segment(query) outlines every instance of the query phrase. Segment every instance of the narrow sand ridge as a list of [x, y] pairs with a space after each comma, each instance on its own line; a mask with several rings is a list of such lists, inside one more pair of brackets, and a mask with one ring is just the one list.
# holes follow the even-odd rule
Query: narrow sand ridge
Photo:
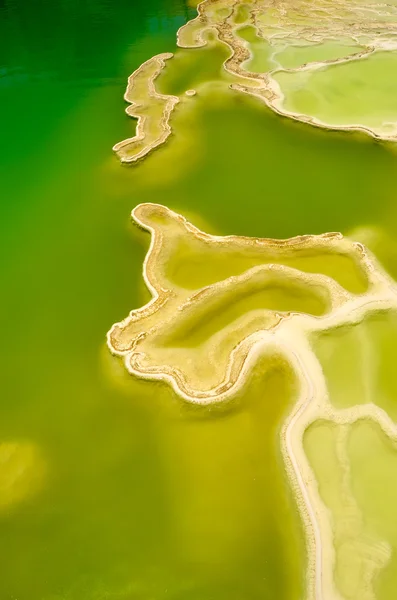
[[136, 135], [116, 144], [113, 148], [123, 162], [134, 162], [146, 156], [151, 150], [164, 143], [172, 132], [169, 123], [170, 116], [179, 99], [175, 96], [163, 96], [156, 91], [154, 81], [166, 64], [165, 61], [173, 57], [172, 53], [165, 53], [156, 56], [143, 63], [129, 78], [126, 92], [124, 98], [130, 104], [126, 110], [128, 115], [137, 119]]
[[[198, 16], [179, 29], [176, 40], [182, 52], [191, 52], [214, 43], [223, 45], [231, 53], [222, 66], [230, 81], [223, 83], [234, 90], [257, 97], [278, 114], [322, 128], [351, 131], [361, 131], [381, 140], [397, 142], [397, 87], [390, 75], [397, 65], [397, 5], [354, 0], [281, 2], [266, 0], [205, 0], [198, 5]], [[160, 94], [156, 88], [156, 80], [160, 73], [167, 75], [167, 61], [174, 56], [170, 53], [158, 55], [147, 61], [130, 76], [125, 98], [131, 105], [126, 110], [127, 114], [138, 119], [136, 135], [115, 145], [114, 150], [123, 162], [135, 162], [166, 141], [171, 133], [170, 118], [178, 102], [195, 96], [197, 90], [189, 89], [179, 96]]]
[[[282, 427], [280, 442], [286, 471], [305, 526], [308, 558], [307, 579], [307, 599], [333, 600], [345, 598], [336, 587], [334, 579], [335, 552], [334, 545], [335, 536], [328, 510], [320, 497], [316, 479], [303, 447], [304, 434], [311, 424], [323, 420], [341, 425], [349, 425], [361, 419], [370, 419], [377, 423], [390, 438], [397, 441], [397, 426], [384, 411], [372, 402], [338, 410], [331, 404], [324, 374], [311, 342], [313, 335], [342, 326], [359, 323], [369, 314], [397, 309], [397, 287], [365, 247], [336, 233], [277, 240], [231, 236], [223, 237], [209, 235], [197, 229], [183, 217], [160, 205], [144, 204], [133, 209], [132, 218], [138, 225], [151, 233], [151, 243], [144, 262], [143, 277], [153, 297], [148, 304], [132, 312], [125, 320], [114, 325], [108, 334], [108, 345], [112, 353], [123, 357], [129, 373], [141, 378], [167, 381], [184, 400], [199, 404], [218, 403], [232, 399], [237, 390], [242, 388], [250, 371], [264, 352], [276, 352], [288, 361], [300, 382], [300, 396]], [[354, 600], [373, 599], [373, 577], [387, 562], [390, 553], [385, 541], [372, 551], [372, 568]], [[363, 547], [362, 553], [368, 558], [368, 549]]]

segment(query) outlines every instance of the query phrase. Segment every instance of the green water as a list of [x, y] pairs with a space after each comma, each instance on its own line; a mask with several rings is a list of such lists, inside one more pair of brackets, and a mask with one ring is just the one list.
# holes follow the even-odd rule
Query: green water
[[314, 343], [315, 352], [321, 362], [332, 404], [339, 409], [347, 408], [370, 402], [385, 410], [393, 421], [397, 421], [397, 383], [394, 375], [395, 369], [394, 351], [397, 331], [397, 319], [394, 311], [386, 312], [380, 312], [371, 313], [361, 322], [350, 327], [346, 326], [333, 329], [319, 336]]
[[[181, 599], [186, 600], [293, 600], [301, 597], [305, 565], [301, 528], [281, 465], [278, 439], [279, 424], [296, 392], [291, 374], [276, 367], [252, 378], [240, 399], [223, 411], [185, 407], [167, 386], [132, 380], [105, 348], [105, 335], [110, 326], [147, 300], [140, 273], [149, 239], [129, 226], [129, 211], [140, 202], [159, 202], [176, 209], [213, 233], [279, 237], [376, 225], [393, 239], [397, 230], [395, 200], [397, 158], [389, 148], [363, 136], [323, 132], [274, 116], [262, 103], [219, 87], [204, 90], [179, 105], [173, 118], [174, 136], [143, 162], [131, 168], [122, 167], [110, 151], [113, 144], [134, 134], [133, 121], [124, 115], [123, 95], [128, 74], [157, 52], [174, 51], [176, 29], [194, 14], [183, 1], [31, 3], [13, 0], [0, 7], [1, 196], [2, 308], [2, 387], [0, 441], [37, 446], [44, 467], [39, 489], [23, 500], [9, 504], [0, 512], [1, 600]], [[185, 85], [177, 77], [172, 85]]]
[[308, 314], [323, 315], [327, 308], [321, 298], [316, 297], [315, 293], [310, 294], [305, 290], [288, 282], [289, 286], [285, 284], [273, 282], [263, 289], [244, 290], [244, 294], [236, 292], [233, 298], [233, 304], [230, 303], [230, 294], [208, 305], [199, 316], [194, 315], [178, 329], [174, 330], [167, 343], [182, 346], [197, 346], [207, 339], [216, 332], [220, 331], [235, 321], [240, 317], [252, 311], [267, 310], [308, 312]]
[[325, 123], [332, 125], [342, 125], [361, 124], [368, 127], [373, 127], [385, 135], [393, 134], [396, 105], [396, 94], [397, 88], [394, 78], [389, 74], [395, 72], [397, 60], [397, 52], [378, 52], [361, 61], [351, 61], [336, 65], [310, 73], [305, 71], [290, 73], [279, 72], [275, 77], [286, 96], [284, 105], [287, 110], [313, 116]]
[[256, 28], [252, 26], [246, 26], [239, 29], [237, 32], [240, 37], [248, 43], [249, 50], [251, 54], [251, 58], [243, 65], [245, 69], [254, 73], [261, 73], [269, 71], [273, 67], [275, 66], [271, 59], [271, 49], [270, 45], [267, 41], [257, 36]]
[[339, 44], [335, 42], [325, 42], [321, 44], [315, 44], [287, 47], [276, 54], [275, 59], [283, 68], [292, 69], [299, 67], [310, 62], [327, 61], [339, 59], [359, 52], [364, 49], [359, 46], [350, 46]]
[[[379, 427], [372, 423], [362, 421], [357, 423], [352, 432], [350, 441], [349, 456], [354, 475], [352, 486], [359, 505], [366, 517], [369, 529], [373, 535], [389, 543], [394, 550], [397, 543], [397, 531], [395, 519], [395, 510], [397, 495], [396, 475], [397, 467], [397, 448], [383, 432]], [[379, 576], [375, 590], [379, 598], [392, 598], [395, 592], [397, 584], [397, 558], [394, 552], [385, 570]]]
[[169, 64], [164, 72], [160, 74], [157, 80], [157, 88], [160, 93], [167, 94], [179, 95], [190, 89], [194, 89], [201, 84], [210, 81], [216, 80], [222, 77], [222, 67], [223, 63], [228, 57], [230, 53], [224, 45], [209, 42], [206, 47], [194, 49], [193, 53], [188, 51], [180, 51]]
[[395, 552], [389, 553], [396, 548], [397, 535], [395, 519], [395, 509], [397, 494], [395, 479], [397, 464], [396, 446], [375, 422], [361, 419], [348, 426], [343, 426], [320, 420], [306, 431], [304, 441], [305, 449], [318, 482], [318, 489], [321, 499], [332, 514], [332, 532], [336, 556], [334, 570], [335, 583], [339, 591], [348, 598], [362, 598], [367, 591], [360, 586], [369, 579], [368, 574], [372, 572], [374, 576], [371, 586], [377, 598], [393, 598], [397, 584], [396, 557]]

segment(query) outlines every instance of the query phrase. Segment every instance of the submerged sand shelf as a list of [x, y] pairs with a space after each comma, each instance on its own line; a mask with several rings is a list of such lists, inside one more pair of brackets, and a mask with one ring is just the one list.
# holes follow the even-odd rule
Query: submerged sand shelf
[[[382, 4], [360, 0], [280, 2], [275, 3], [268, 0], [205, 0], [198, 5], [198, 16], [179, 29], [177, 40], [179, 48], [174, 58], [172, 53], [160, 54], [147, 61], [130, 76], [125, 97], [128, 103], [127, 114], [137, 120], [136, 135], [115, 145], [114, 150], [123, 162], [132, 163], [141, 159], [168, 139], [171, 132], [170, 117], [177, 104], [191, 103], [204, 85], [226, 85], [237, 91], [255, 96], [277, 113], [312, 125], [329, 129], [362, 131], [382, 140], [397, 141], [397, 91], [394, 78], [389, 75], [395, 71], [397, 60], [397, 7], [395, 3]], [[175, 68], [170, 67], [175, 60]]]
[[[366, 508], [359, 506], [353, 490], [357, 467], [350, 463], [348, 441], [361, 423], [374, 423], [393, 444], [397, 444], [396, 414], [388, 410], [397, 394], [385, 373], [388, 363], [379, 370], [369, 352], [372, 342], [385, 345], [385, 353], [397, 339], [397, 287], [364, 246], [335, 233], [282, 240], [209, 235], [196, 228], [183, 217], [161, 205], [143, 204], [134, 209], [132, 216], [136, 224], [151, 234], [150, 248], [144, 262], [143, 276], [153, 298], [148, 304], [132, 312], [125, 320], [114, 325], [108, 335], [108, 344], [112, 353], [122, 356], [129, 373], [144, 379], [167, 381], [185, 401], [198, 404], [217, 404], [235, 398], [261, 357], [270, 356], [288, 363], [299, 383], [298, 399], [282, 425], [280, 441], [286, 471], [304, 522], [308, 552], [307, 581], [307, 598], [319, 600], [390, 598], [375, 595], [376, 582], [393, 567], [395, 539], [381, 531], [366, 531]], [[357, 393], [340, 398], [343, 388], [343, 366], [357, 383]], [[336, 478], [329, 493], [324, 490], [320, 473], [332, 468]], [[330, 445], [323, 452], [327, 467], [317, 466], [317, 437]], [[365, 377], [372, 382], [372, 393], [362, 396], [359, 385], [367, 386]], [[355, 578], [349, 579], [347, 572], [354, 567], [349, 557], [354, 550]], [[346, 341], [335, 347], [340, 336], [346, 336]], [[382, 381], [371, 379], [374, 369]]]
[[0, 515], [5, 512], [9, 512], [22, 502], [27, 500], [41, 490], [45, 479], [46, 471], [46, 465], [39, 449], [35, 444], [25, 441], [5, 441], [0, 443]]

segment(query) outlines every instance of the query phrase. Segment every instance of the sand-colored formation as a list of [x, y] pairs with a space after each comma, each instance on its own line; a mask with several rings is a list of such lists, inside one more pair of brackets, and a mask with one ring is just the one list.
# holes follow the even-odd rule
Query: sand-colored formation
[[[133, 212], [133, 218], [139, 225], [152, 233], [152, 245], [145, 262], [145, 279], [154, 299], [145, 307], [132, 313], [124, 322], [115, 326], [109, 335], [110, 344], [115, 351], [128, 354], [127, 366], [134, 373], [147, 375], [168, 372], [180, 391], [193, 401], [208, 401], [231, 388], [237, 380], [247, 349], [237, 350], [249, 336], [264, 329], [272, 331], [295, 313], [308, 313], [316, 317], [328, 314], [375, 284], [371, 267], [361, 246], [343, 238], [340, 234], [327, 234], [323, 236], [303, 236], [286, 241], [235, 237], [216, 237], [201, 232], [179, 215], [159, 205], [139, 205]], [[218, 360], [209, 362], [203, 359], [211, 353], [216, 354]], [[232, 351], [236, 362], [228, 369], [229, 357]], [[161, 323], [157, 322], [161, 310]]]
[[42, 487], [45, 471], [45, 467], [43, 459], [35, 445], [27, 442], [2, 442], [0, 445], [0, 514], [4, 511], [12, 509], [15, 505], [35, 494]]
[[179, 98], [175, 96], [163, 96], [156, 91], [154, 81], [165, 65], [165, 61], [172, 57], [172, 53], [165, 53], [156, 56], [145, 62], [129, 77], [127, 89], [124, 98], [129, 104], [126, 110], [128, 115], [137, 119], [136, 135], [117, 144], [113, 148], [123, 162], [128, 163], [137, 161], [147, 155], [151, 150], [165, 142], [171, 132], [169, 121], [170, 116], [175, 106], [179, 102]]
[[[345, 596], [335, 583], [334, 566], [339, 557], [335, 550], [339, 540], [344, 540], [343, 517], [336, 535], [303, 444], [305, 431], [314, 423], [325, 421], [348, 426], [361, 419], [372, 419], [392, 439], [397, 441], [397, 427], [384, 410], [372, 402], [337, 408], [332, 404], [323, 370], [312, 345], [319, 335], [336, 328], [360, 323], [368, 315], [396, 310], [397, 304], [397, 289], [393, 281], [364, 247], [337, 233], [280, 240], [211, 236], [197, 229], [183, 217], [160, 205], [142, 204], [132, 212], [133, 219], [138, 225], [151, 233], [151, 244], [144, 263], [143, 275], [153, 298], [147, 305], [133, 312], [122, 322], [114, 325], [108, 335], [108, 346], [113, 353], [124, 357], [128, 372], [142, 378], [166, 380], [185, 401], [201, 404], [217, 403], [230, 399], [244, 385], [247, 375], [264, 352], [272, 352], [290, 363], [300, 382], [299, 399], [282, 427], [281, 446], [286, 468], [305, 526], [308, 551], [307, 598], [316, 600], [373, 599], [373, 578], [389, 558], [390, 550], [385, 540], [380, 541], [368, 558], [367, 546], [361, 548], [360, 534], [354, 537], [355, 550], [373, 565], [367, 569], [367, 578], [352, 595]], [[353, 500], [350, 509], [356, 511]]]
[[[380, 4], [372, 0], [317, 0], [313, 2], [306, 0], [279, 2], [271, 0], [205, 0], [198, 5], [198, 16], [182, 27], [177, 34], [178, 46], [188, 52], [216, 43], [224, 46], [231, 53], [222, 66], [227, 77], [223, 83], [232, 89], [258, 97], [279, 114], [313, 125], [329, 129], [362, 131], [382, 140], [397, 141], [397, 85], [390, 75], [397, 67], [397, 3]], [[193, 90], [186, 90], [180, 95], [162, 95], [156, 88], [156, 79], [161, 72], [167, 76], [167, 62], [173, 55], [169, 53], [156, 56], [146, 62], [130, 76], [125, 98], [130, 104], [126, 113], [138, 119], [136, 135], [115, 145], [114, 149], [123, 162], [135, 162], [166, 141], [171, 132], [170, 117], [178, 102], [194, 95]]]

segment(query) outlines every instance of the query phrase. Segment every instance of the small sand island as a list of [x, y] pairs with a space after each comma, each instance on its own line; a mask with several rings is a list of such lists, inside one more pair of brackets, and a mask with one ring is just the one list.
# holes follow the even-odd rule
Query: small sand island
[[[339, 233], [300, 236], [285, 240], [210, 235], [198, 229], [182, 216], [160, 204], [140, 204], [131, 212], [134, 223], [151, 234], [150, 248], [144, 261], [143, 276], [153, 299], [110, 329], [107, 343], [112, 354], [122, 357], [129, 373], [140, 378], [167, 381], [184, 401], [198, 405], [215, 405], [232, 402], [264, 355], [289, 367], [298, 381], [299, 392], [291, 410], [280, 425], [279, 441], [284, 469], [304, 526], [307, 553], [306, 600], [383, 600], [393, 586], [397, 544], [396, 521], [390, 512], [397, 490], [394, 485], [389, 505], [372, 494], [362, 462], [367, 455], [369, 474], [397, 468], [397, 392], [390, 360], [397, 336], [397, 285], [357, 237], [348, 238]], [[324, 129], [361, 132], [386, 142], [397, 142], [397, 83], [390, 77], [397, 65], [397, 15], [395, 5], [359, 1], [283, 2], [223, 0], [205, 0], [198, 5], [198, 16], [178, 30], [178, 52], [157, 55], [145, 62], [129, 78], [125, 99], [129, 104], [126, 113], [137, 120], [136, 135], [113, 146], [122, 163], [135, 163], [171, 138], [173, 111], [194, 110], [196, 93], [202, 99], [212, 89], [253, 96], [281, 116]]]

